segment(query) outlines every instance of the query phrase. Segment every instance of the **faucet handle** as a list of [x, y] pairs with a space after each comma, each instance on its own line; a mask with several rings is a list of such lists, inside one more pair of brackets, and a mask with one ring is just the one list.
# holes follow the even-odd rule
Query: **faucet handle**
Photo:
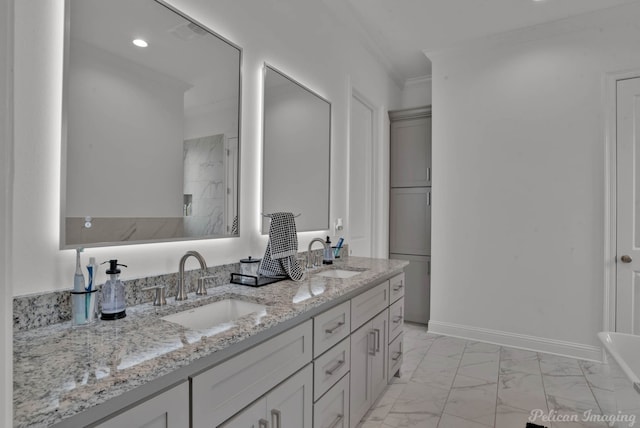
[[214, 276], [213, 275], [209, 275], [207, 276], [203, 276], [197, 279], [198, 284], [196, 292], [196, 295], [207, 295], [207, 290], [205, 286], [205, 281], [208, 279], [214, 278]]
[[155, 296], [155, 298], [153, 304], [155, 306], [163, 306], [167, 304], [165, 293], [166, 286], [164, 285], [159, 285], [157, 286], [148, 287], [140, 289], [143, 291], [154, 290], [156, 291]]

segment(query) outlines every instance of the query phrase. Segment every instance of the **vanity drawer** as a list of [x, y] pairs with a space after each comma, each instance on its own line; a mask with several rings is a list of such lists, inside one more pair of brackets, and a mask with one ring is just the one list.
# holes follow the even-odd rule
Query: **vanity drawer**
[[335, 385], [318, 401], [314, 405], [314, 428], [349, 428], [349, 410], [350, 378], [347, 374]]
[[405, 282], [405, 275], [406, 274], [402, 273], [390, 279], [390, 302], [394, 302], [400, 298], [404, 296]]
[[347, 301], [315, 317], [314, 318], [314, 357], [317, 357], [349, 335], [350, 329], [350, 302]]
[[274, 387], [279, 383], [311, 361], [312, 357], [312, 321], [309, 320], [210, 369], [192, 378], [191, 386], [192, 396], [192, 428], [217, 426], [226, 420]]
[[389, 344], [387, 358], [388, 356], [388, 382], [391, 383], [392, 379], [396, 373], [398, 373], [401, 367], [403, 360], [403, 335], [402, 333], [398, 336]]
[[350, 340], [348, 337], [314, 361], [314, 400], [318, 400], [327, 390], [349, 371], [350, 361]]
[[389, 281], [386, 281], [373, 288], [351, 299], [351, 330], [352, 332], [356, 330], [361, 326], [386, 308], [389, 303]]
[[401, 333], [403, 329], [404, 317], [404, 299], [400, 299], [394, 303], [389, 307], [389, 342], [391, 342], [397, 335]]

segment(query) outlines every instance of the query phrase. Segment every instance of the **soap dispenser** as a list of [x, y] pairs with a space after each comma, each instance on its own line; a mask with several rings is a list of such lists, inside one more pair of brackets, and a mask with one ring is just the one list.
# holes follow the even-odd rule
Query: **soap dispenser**
[[[125, 291], [124, 284], [119, 278], [120, 270], [118, 266], [128, 267], [123, 264], [118, 264], [116, 258], [108, 261], [110, 265], [109, 269], [105, 271], [109, 276], [109, 278], [102, 287], [102, 307], [101, 320], [114, 320], [126, 317], [125, 306]], [[107, 263], [106, 261], [101, 264]]]
[[333, 264], [334, 256], [332, 249], [330, 238], [328, 235], [326, 238], [324, 251], [323, 256], [323, 264]]

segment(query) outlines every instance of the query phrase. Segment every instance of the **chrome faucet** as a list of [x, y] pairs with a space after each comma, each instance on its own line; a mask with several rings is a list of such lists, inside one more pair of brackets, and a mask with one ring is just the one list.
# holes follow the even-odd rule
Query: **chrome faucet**
[[327, 245], [325, 241], [323, 239], [319, 238], [315, 238], [309, 243], [308, 247], [307, 258], [307, 267], [308, 269], [312, 269], [315, 265], [315, 264], [311, 262], [312, 258], [312, 254], [311, 252], [312, 246], [314, 242], [318, 242], [322, 244], [325, 250], [327, 249]]
[[[207, 266], [206, 262], [201, 254], [196, 251], [189, 251], [184, 254], [180, 260], [179, 265], [179, 277], [178, 288], [176, 298], [177, 301], [183, 300], [187, 300], [187, 295], [184, 278], [184, 273], [185, 263], [187, 259], [191, 256], [195, 257], [199, 261], [201, 269], [206, 272], [207, 270]], [[206, 290], [202, 292], [201, 288], [205, 288], [203, 286], [204, 282], [202, 281], [202, 286], [198, 290], [197, 294], [206, 294]]]

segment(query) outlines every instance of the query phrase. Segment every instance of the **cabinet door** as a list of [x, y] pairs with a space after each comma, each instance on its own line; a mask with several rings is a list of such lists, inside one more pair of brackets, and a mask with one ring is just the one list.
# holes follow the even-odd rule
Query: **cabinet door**
[[347, 374], [327, 392], [314, 406], [314, 428], [349, 428], [349, 376]]
[[388, 349], [388, 382], [391, 383], [393, 378], [397, 373], [400, 378], [399, 373], [403, 360], [403, 337], [402, 333], [397, 337], [389, 344]]
[[229, 420], [218, 427], [220, 428], [269, 428], [269, 424], [266, 418], [266, 399], [263, 398], [258, 400], [248, 407], [240, 412]]
[[391, 123], [390, 165], [390, 187], [408, 187], [431, 186], [431, 117], [424, 117], [412, 119], [395, 121]]
[[371, 396], [371, 387], [369, 374], [371, 361], [369, 355], [375, 353], [375, 333], [371, 328], [371, 323], [367, 323], [351, 334], [351, 353], [350, 376], [350, 427], [356, 427], [358, 423], [366, 413], [372, 403]]
[[394, 254], [390, 254], [389, 259], [409, 260], [410, 264], [405, 269], [405, 274], [406, 278], [405, 285], [404, 314], [405, 321], [423, 324], [427, 324], [430, 318], [430, 282], [431, 260], [431, 256], [417, 256]]
[[426, 188], [395, 188], [390, 190], [390, 253], [417, 255], [430, 255], [431, 227], [431, 187]]
[[371, 362], [370, 366], [371, 370], [370, 374], [371, 384], [371, 405], [384, 390], [387, 384], [387, 342], [388, 308], [372, 320], [371, 325], [371, 329], [374, 333], [375, 343], [373, 347], [374, 353], [370, 356]]
[[132, 428], [180, 428], [189, 426], [189, 385], [187, 381], [142, 403], [96, 426], [99, 428], [119, 428], [123, 427]]
[[388, 339], [389, 343], [395, 339], [403, 330], [404, 318], [404, 299], [400, 299], [389, 307]]
[[303, 369], [268, 393], [266, 397], [267, 411], [267, 419], [270, 421], [269, 428], [312, 428], [313, 419], [312, 415], [313, 405], [313, 372], [312, 365], [310, 364]]

